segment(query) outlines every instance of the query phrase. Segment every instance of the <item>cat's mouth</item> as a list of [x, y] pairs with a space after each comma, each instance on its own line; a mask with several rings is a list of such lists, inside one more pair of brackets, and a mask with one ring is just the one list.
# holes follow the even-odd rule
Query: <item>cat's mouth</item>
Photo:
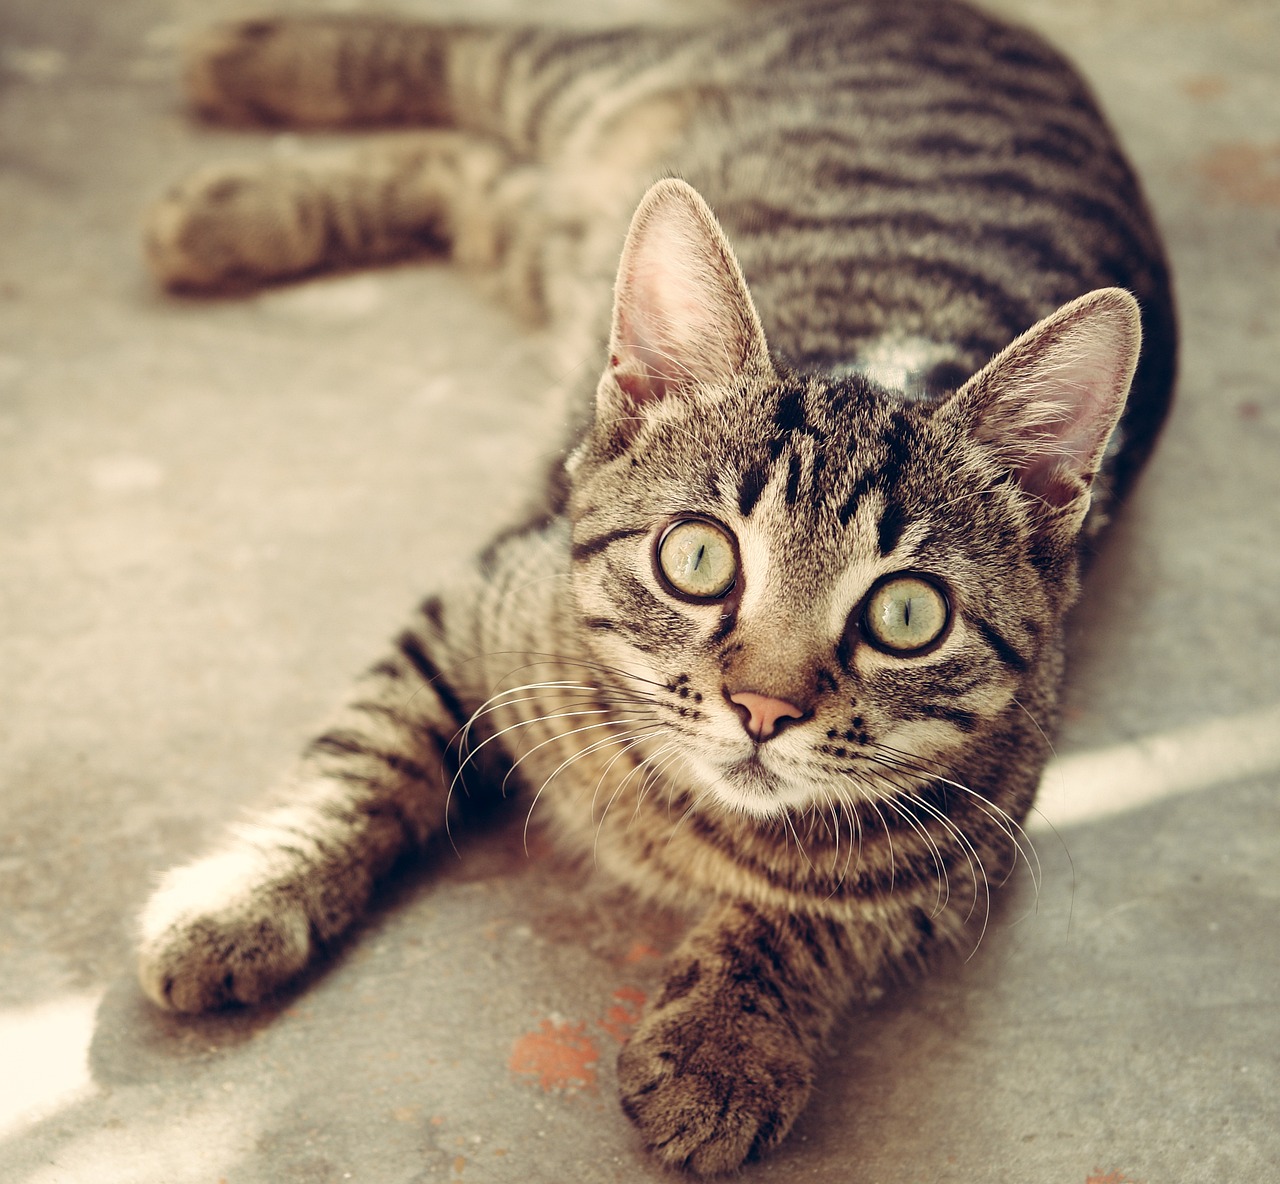
[[762, 819], [772, 818], [791, 808], [803, 809], [812, 804], [814, 789], [790, 762], [758, 746], [753, 746], [753, 751], [722, 755], [719, 759], [703, 754], [690, 753], [686, 758], [687, 764], [703, 791], [710, 790], [711, 798], [728, 810]]
[[754, 792], [763, 796], [772, 795], [779, 788], [779, 781], [776, 775], [765, 767], [758, 754], [754, 753], [746, 758], [737, 762], [726, 769], [726, 776], [736, 785], [749, 792]]
[[788, 778], [769, 768], [758, 752], [723, 767], [715, 789], [721, 801], [733, 809], [761, 818], [773, 817], [790, 806], [801, 804], [796, 797], [808, 799], [807, 791], [799, 794]]

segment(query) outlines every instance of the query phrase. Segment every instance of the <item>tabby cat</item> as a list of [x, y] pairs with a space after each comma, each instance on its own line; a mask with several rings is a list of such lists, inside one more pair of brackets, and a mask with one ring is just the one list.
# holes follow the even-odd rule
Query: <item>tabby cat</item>
[[167, 194], [150, 217], [147, 252], [157, 277], [171, 289], [227, 290], [434, 249], [491, 271], [516, 308], [547, 325], [564, 358], [604, 370], [538, 514], [493, 542], [464, 577], [426, 600], [258, 816], [209, 856], [168, 873], [141, 919], [141, 983], [158, 1005], [187, 1013], [263, 998], [296, 976], [360, 916], [378, 879], [469, 802], [454, 784], [460, 765], [498, 755], [534, 799], [534, 815], [623, 884], [692, 918], [661, 991], [618, 1059], [622, 1106], [660, 1162], [708, 1174], [730, 1170], [782, 1141], [807, 1100], [828, 1034], [851, 998], [922, 963], [937, 946], [977, 940], [990, 892], [1026, 850], [1021, 828], [1048, 751], [1062, 666], [1064, 617], [1077, 596], [1080, 560], [1147, 457], [1171, 395], [1176, 335], [1166, 262], [1137, 182], [1083, 82], [1041, 39], [950, 0], [833, 0], [745, 14], [726, 27], [572, 32], [352, 16], [256, 20], [216, 29], [193, 44], [186, 74], [194, 106], [216, 121], [315, 128], [402, 125], [350, 148], [206, 170]]

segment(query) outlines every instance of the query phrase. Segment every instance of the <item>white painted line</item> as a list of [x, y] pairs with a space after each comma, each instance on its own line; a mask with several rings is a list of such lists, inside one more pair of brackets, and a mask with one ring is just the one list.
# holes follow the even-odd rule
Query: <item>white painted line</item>
[[1068, 825], [1130, 810], [1167, 796], [1198, 790], [1280, 770], [1280, 703], [1249, 713], [1155, 735], [1107, 748], [1053, 759], [1045, 771], [1029, 828], [1038, 830]]
[[0, 1012], [0, 1065], [5, 1066], [0, 1076], [0, 1136], [8, 1136], [92, 1092], [88, 1056], [100, 994], [66, 996], [27, 1008]]

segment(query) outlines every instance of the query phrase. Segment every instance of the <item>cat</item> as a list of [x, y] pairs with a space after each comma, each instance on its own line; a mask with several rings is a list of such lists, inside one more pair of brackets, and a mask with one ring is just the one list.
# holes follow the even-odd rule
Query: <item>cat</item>
[[493, 757], [495, 795], [508, 770], [561, 844], [591, 852], [604, 875], [691, 917], [660, 992], [618, 1058], [621, 1104], [656, 1160], [704, 1174], [731, 1171], [782, 1141], [806, 1103], [829, 1032], [851, 1000], [981, 932], [995, 885], [1027, 851], [1022, 829], [1054, 731], [1066, 615], [1078, 596], [1081, 566], [1148, 456], [1171, 399], [1177, 340], [1168, 266], [1138, 183], [1081, 78], [1041, 39], [954, 1], [834, 0], [747, 13], [719, 28], [576, 32], [337, 16], [252, 20], [210, 30], [191, 46], [186, 81], [195, 108], [220, 122], [317, 128], [402, 126], [353, 147], [205, 170], [164, 195], [150, 215], [146, 252], [158, 280], [173, 290], [225, 291], [435, 250], [492, 275], [515, 309], [543, 325], [568, 360], [595, 359], [576, 434], [534, 515], [490, 544], [462, 577], [427, 598], [257, 816], [208, 856], [167, 873], [141, 917], [140, 982], [156, 1004], [184, 1013], [259, 1001], [290, 982], [358, 919], [380, 877], [467, 807], [458, 771]]

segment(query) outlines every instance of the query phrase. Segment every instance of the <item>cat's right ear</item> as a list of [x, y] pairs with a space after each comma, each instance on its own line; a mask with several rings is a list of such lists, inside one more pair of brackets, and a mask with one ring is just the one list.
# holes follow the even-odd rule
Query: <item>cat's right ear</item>
[[773, 372], [763, 331], [738, 262], [709, 206], [691, 186], [677, 179], [665, 179], [650, 187], [636, 210], [624, 245], [615, 290], [609, 362], [599, 388], [599, 412], [610, 421], [633, 417], [649, 404], [701, 389], [733, 384], [745, 375]]

